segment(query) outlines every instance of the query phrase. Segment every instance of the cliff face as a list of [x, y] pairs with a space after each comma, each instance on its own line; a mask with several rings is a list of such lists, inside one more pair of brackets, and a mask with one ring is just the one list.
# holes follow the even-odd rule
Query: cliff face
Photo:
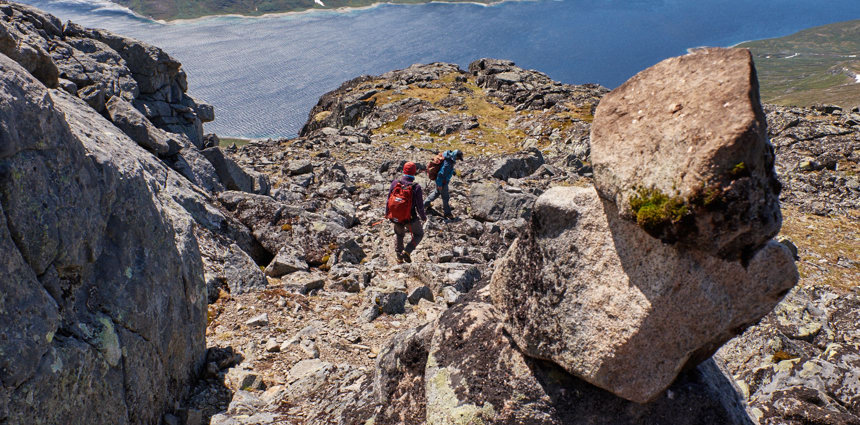
[[184, 397], [204, 362], [207, 293], [205, 279], [222, 279], [226, 273], [215, 255], [229, 251], [239, 273], [255, 272], [265, 286], [265, 279], [250, 255], [261, 255], [249, 230], [223, 212], [211, 200], [209, 190], [239, 189], [265, 191], [269, 188], [264, 177], [248, 173], [203, 140], [202, 122], [214, 119], [212, 107], [189, 98], [182, 66], [159, 48], [102, 31], [86, 29], [23, 5], [1, 2], [0, 7], [0, 155], [0, 403], [0, 423], [67, 424], [155, 424]]
[[33, 424], [158, 423], [163, 408], [182, 395], [201, 361], [205, 346], [204, 337], [206, 296], [199, 250], [193, 233], [192, 218], [175, 199], [194, 193], [190, 185], [153, 158], [82, 101], [62, 91], [47, 89], [6, 56], [0, 56], [2, 120], [0, 170], [0, 242], [3, 254], [2, 280], [3, 307], [0, 313], [3, 334], [0, 358], [2, 372], [2, 400], [0, 417], [14, 423], [25, 418]]

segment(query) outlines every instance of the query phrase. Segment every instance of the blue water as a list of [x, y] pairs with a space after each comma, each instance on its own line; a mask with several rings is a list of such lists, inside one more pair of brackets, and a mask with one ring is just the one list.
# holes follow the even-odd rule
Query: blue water
[[613, 88], [637, 72], [665, 58], [682, 54], [690, 47], [732, 45], [747, 40], [783, 36], [811, 26], [860, 18], [860, 1], [854, 0], [580, 0], [507, 2], [488, 7], [471, 4], [384, 5], [345, 12], [323, 11], [256, 18], [219, 17], [165, 24], [143, 19], [103, 0], [25, 0], [29, 4], [85, 26], [104, 28], [160, 46], [184, 64], [192, 95], [216, 106], [216, 121], [206, 125], [206, 130], [223, 136], [270, 137], [295, 135], [320, 95], [339, 86], [344, 81], [363, 74], [377, 74], [419, 63], [439, 61], [457, 63], [465, 68], [474, 58], [491, 57], [510, 59], [525, 68], [541, 70], [554, 79], [569, 83], [597, 83]]

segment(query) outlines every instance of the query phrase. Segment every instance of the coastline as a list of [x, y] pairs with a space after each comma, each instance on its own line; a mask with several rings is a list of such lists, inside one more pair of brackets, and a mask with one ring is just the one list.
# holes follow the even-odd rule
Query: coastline
[[472, 5], [484, 7], [493, 7], [504, 3], [515, 2], [537, 2], [541, 0], [491, 0], [486, 2], [474, 1], [466, 1], [432, 0], [433, 1], [413, 2], [400, 2], [382, 1], [363, 6], [355, 6], [332, 8], [313, 8], [280, 12], [267, 13], [259, 15], [247, 15], [231, 13], [207, 15], [193, 18], [185, 18], [166, 20], [152, 18], [141, 15], [136, 12], [132, 11], [135, 15], [163, 25], [170, 25], [194, 23], [206, 20], [221, 18], [258, 19], [273, 19], [288, 16], [297, 16], [316, 13], [349, 13], [353, 12], [373, 9], [384, 5], [401, 6], [412, 6], [428, 4], [455, 4]]

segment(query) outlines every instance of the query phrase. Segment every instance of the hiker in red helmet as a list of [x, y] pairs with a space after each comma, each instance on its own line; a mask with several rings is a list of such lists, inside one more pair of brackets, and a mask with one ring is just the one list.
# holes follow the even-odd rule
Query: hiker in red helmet
[[[386, 205], [385, 215], [393, 224], [396, 237], [395, 242], [395, 249], [398, 263], [411, 262], [411, 254], [424, 236], [422, 222], [426, 220], [422, 190], [419, 184], [414, 181], [417, 170], [416, 164], [408, 161], [403, 168], [403, 176], [392, 181]], [[405, 234], [408, 230], [412, 234], [412, 238], [404, 249], [403, 243]]]

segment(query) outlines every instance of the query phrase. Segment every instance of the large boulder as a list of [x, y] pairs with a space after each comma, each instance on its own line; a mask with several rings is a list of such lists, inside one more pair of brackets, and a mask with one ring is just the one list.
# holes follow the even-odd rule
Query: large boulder
[[191, 186], [80, 100], [63, 91], [48, 90], [17, 63], [0, 54], [0, 250], [0, 291], [4, 298], [0, 322], [0, 415], [6, 422], [35, 424], [158, 423], [164, 411], [184, 396], [190, 382], [201, 366], [205, 349], [206, 295], [193, 219], [175, 199], [194, 195]]
[[602, 196], [616, 204], [622, 217], [636, 222], [652, 235], [668, 242], [681, 242], [727, 259], [736, 259], [750, 254], [763, 245], [778, 232], [781, 224], [778, 196], [781, 188], [774, 171], [774, 152], [767, 138], [765, 117], [760, 104], [756, 74], [751, 55], [747, 49], [699, 49], [687, 55], [669, 59], [641, 72], [605, 96], [597, 108], [591, 134], [591, 153], [595, 185]]
[[471, 208], [470, 215], [477, 220], [493, 222], [503, 220], [508, 220], [528, 217], [535, 199], [533, 195], [524, 192], [520, 189], [513, 187], [503, 187], [496, 183], [477, 183], [471, 186], [469, 198]]
[[539, 167], [545, 163], [543, 156], [539, 150], [535, 148], [522, 153], [497, 159], [490, 170], [493, 177], [497, 179], [505, 181], [511, 178], [522, 178], [530, 175], [536, 171]]
[[519, 348], [532, 357], [551, 360], [583, 379], [629, 400], [647, 402], [658, 396], [688, 363], [695, 364], [711, 355], [720, 345], [769, 312], [799, 279], [789, 248], [771, 241], [744, 262], [723, 260], [705, 252], [662, 243], [635, 224], [623, 219], [612, 202], [601, 199], [594, 188], [556, 187], [543, 194], [536, 202], [527, 234], [515, 242], [496, 268], [491, 284], [494, 303], [508, 314], [508, 330]]

